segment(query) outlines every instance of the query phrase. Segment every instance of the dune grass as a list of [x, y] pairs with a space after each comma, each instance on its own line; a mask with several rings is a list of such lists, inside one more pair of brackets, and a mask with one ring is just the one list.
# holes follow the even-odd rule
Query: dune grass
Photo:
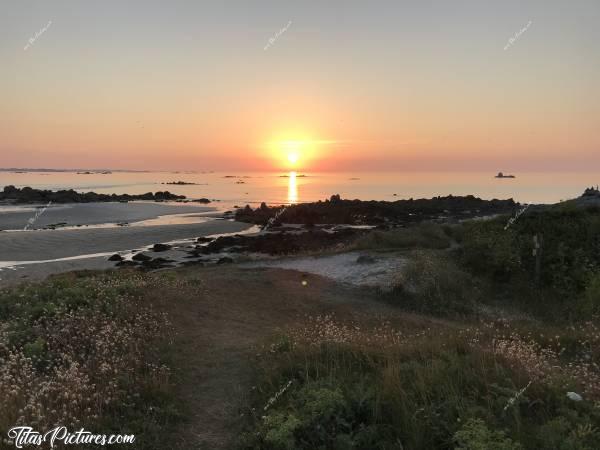
[[[299, 330], [292, 330], [276, 339], [259, 357], [255, 389], [247, 412], [248, 431], [241, 440], [239, 448], [290, 449], [336, 448], [343, 449], [550, 449], [555, 448], [594, 449], [600, 437], [600, 411], [597, 407], [599, 381], [585, 378], [579, 370], [586, 365], [572, 357], [569, 362], [580, 367], [574, 371], [559, 351], [518, 335], [504, 323], [484, 324], [467, 329], [425, 330], [408, 336], [397, 332], [385, 325], [375, 329], [364, 329], [357, 324], [341, 324], [330, 318], [318, 318]], [[565, 395], [570, 389], [583, 395], [583, 401], [572, 401]], [[597, 340], [594, 327], [588, 331], [588, 337]], [[587, 383], [595, 387], [584, 392]], [[586, 351], [584, 345], [574, 353]]]
[[432, 223], [423, 223], [418, 225], [386, 231], [381, 231], [377, 230], [360, 237], [354, 244], [354, 248], [361, 250], [392, 250], [412, 248], [431, 249], [444, 249], [450, 247], [452, 241], [451, 238], [452, 227], [446, 226], [442, 226]]

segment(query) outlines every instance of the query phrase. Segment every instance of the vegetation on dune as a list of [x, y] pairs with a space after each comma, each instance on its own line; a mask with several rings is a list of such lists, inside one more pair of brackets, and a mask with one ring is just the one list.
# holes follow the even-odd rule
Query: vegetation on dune
[[526, 212], [507, 229], [505, 218], [482, 222], [466, 222], [460, 235], [461, 244], [457, 252], [457, 259], [470, 273], [494, 282], [494, 292], [502, 301], [511, 303], [538, 316], [558, 320], [587, 318], [595, 314], [600, 314], [600, 211], [596, 208], [577, 208], [560, 206], [547, 210]]
[[529, 210], [510, 223], [506, 215], [487, 220], [466, 221], [459, 224], [443, 225], [428, 223], [385, 231], [376, 230], [357, 238], [351, 248], [376, 251], [405, 250], [408, 264], [398, 278], [392, 295], [386, 297], [393, 302], [420, 312], [441, 315], [477, 312], [477, 304], [486, 303], [503, 308], [519, 309], [538, 318], [561, 323], [568, 321], [585, 319], [600, 314], [600, 210], [594, 207], [576, 208], [571, 205], [560, 205], [553, 208]]
[[[600, 436], [600, 410], [598, 406], [600, 379], [588, 377], [583, 359], [590, 341], [599, 342], [598, 330], [592, 326], [586, 332], [586, 341], [573, 339], [571, 335], [558, 336], [548, 345], [537, 343], [538, 336], [521, 336], [505, 322], [488, 323], [462, 330], [425, 330], [412, 334], [397, 333], [386, 324], [374, 329], [364, 329], [358, 324], [343, 324], [330, 317], [317, 317], [303, 327], [293, 329], [260, 352], [255, 386], [249, 409], [245, 412], [249, 431], [241, 438], [240, 448], [287, 449], [333, 448], [338, 449], [595, 449]], [[575, 401], [566, 396], [569, 391], [583, 392], [583, 401]], [[570, 356], [565, 356], [563, 339], [571, 343]], [[592, 357], [598, 362], [599, 353]]]
[[448, 226], [444, 227], [431, 223], [425, 223], [414, 226], [385, 231], [376, 230], [361, 237], [354, 242], [354, 248], [359, 249], [389, 250], [410, 248], [433, 249], [445, 249], [451, 246], [452, 241], [451, 234], [452, 227]]
[[409, 256], [409, 261], [403, 271], [398, 277], [391, 293], [386, 296], [392, 303], [424, 313], [445, 316], [467, 316], [476, 313], [478, 304], [482, 303], [483, 291], [483, 283], [462, 268], [448, 255], [429, 251], [415, 250]]
[[[170, 369], [164, 364], [170, 331], [167, 318], [143, 303], [141, 293], [152, 286], [152, 280], [141, 275], [127, 272], [83, 278], [68, 276], [57, 277], [41, 284], [26, 285], [0, 291], [0, 429], [7, 430], [14, 426], [30, 426], [37, 430], [49, 430], [57, 426], [65, 426], [70, 430], [88, 429], [98, 433], [136, 435], [134, 448], [163, 448], [165, 427], [179, 419], [171, 394]], [[14, 447], [5, 440], [0, 446]]]
[[386, 325], [372, 330], [357, 324], [341, 324], [329, 317], [312, 320], [300, 330], [292, 329], [262, 352], [257, 362], [256, 385], [246, 416], [248, 429], [239, 448], [292, 449], [326, 448], [361, 449], [596, 449], [600, 439], [600, 332], [595, 317], [600, 311], [600, 216], [598, 209], [565, 207], [529, 211], [507, 225], [507, 216], [449, 226], [432, 224], [387, 231], [375, 231], [356, 240], [355, 247], [369, 250], [408, 249], [408, 262], [386, 299], [400, 307], [428, 314], [474, 320], [485, 310], [484, 304], [526, 311], [538, 320], [511, 323], [507, 319], [466, 323], [449, 322], [447, 327], [410, 334], [397, 333]]

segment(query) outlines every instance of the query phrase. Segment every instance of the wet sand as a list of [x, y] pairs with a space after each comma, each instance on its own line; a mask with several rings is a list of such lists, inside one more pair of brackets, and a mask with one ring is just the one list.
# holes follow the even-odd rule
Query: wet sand
[[[50, 274], [74, 270], [111, 268], [116, 264], [107, 261], [107, 256], [113, 253], [137, 249], [156, 243], [161, 243], [216, 234], [240, 232], [252, 227], [248, 224], [226, 220], [213, 219], [203, 223], [193, 224], [137, 227], [93, 228], [70, 230], [47, 230], [0, 233], [0, 284], [25, 279], [41, 279]], [[103, 255], [98, 257], [32, 264], [24, 264], [24, 262], [52, 260], [62, 258], [68, 258], [96, 254]], [[15, 271], [6, 266], [15, 266]]]
[[[153, 219], [163, 215], [181, 214], [204, 213], [216, 210], [212, 207], [202, 206], [191, 204], [187, 204], [147, 202], [131, 202], [127, 203], [113, 202], [104, 203], [52, 204], [46, 208], [47, 205], [21, 205], [17, 207], [0, 206], [0, 230], [23, 230], [29, 220], [35, 217], [35, 221], [28, 229], [41, 229], [49, 225], [64, 222], [69, 226], [86, 225], [94, 225], [112, 223], [129, 223]], [[0, 255], [0, 260], [5, 259]]]

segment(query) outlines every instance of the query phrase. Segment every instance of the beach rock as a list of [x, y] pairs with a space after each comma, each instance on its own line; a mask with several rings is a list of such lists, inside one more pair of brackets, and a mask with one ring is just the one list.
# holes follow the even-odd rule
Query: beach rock
[[205, 243], [210, 242], [214, 240], [214, 238], [204, 237], [198, 237], [196, 240], [197, 243]]
[[376, 262], [375, 258], [369, 255], [359, 255], [356, 261], [359, 264], [371, 264]]
[[180, 264], [183, 266], [191, 266], [202, 267], [205, 265], [203, 261], [185, 261]]
[[132, 258], [133, 261], [139, 261], [143, 262], [144, 261], [148, 261], [152, 259], [152, 258], [142, 253], [135, 254]]
[[146, 269], [157, 269], [167, 267], [173, 267], [169, 264], [175, 262], [175, 261], [163, 258], [154, 258], [156, 259], [147, 260], [142, 262], [142, 267]]
[[123, 267], [134, 267], [138, 265], [135, 261], [124, 260], [117, 263], [116, 266]]
[[335, 232], [329, 232], [317, 229], [295, 233], [267, 233], [260, 235], [249, 235], [221, 236], [208, 244], [189, 252], [196, 255], [229, 252], [241, 253], [246, 252], [250, 253], [283, 254], [292, 254], [304, 251], [313, 251], [328, 248], [334, 248], [339, 244], [347, 244], [366, 232], [365, 230], [351, 229], [345, 229]]
[[108, 261], [123, 261], [123, 257], [122, 256], [118, 254], [114, 254], [108, 258]]
[[234, 262], [234, 260], [232, 258], [228, 257], [223, 257], [219, 259], [216, 264], [220, 265], [223, 264], [229, 264]]
[[167, 244], [157, 243], [152, 247], [152, 250], [155, 252], [161, 252], [169, 250], [173, 247], [172, 246]]

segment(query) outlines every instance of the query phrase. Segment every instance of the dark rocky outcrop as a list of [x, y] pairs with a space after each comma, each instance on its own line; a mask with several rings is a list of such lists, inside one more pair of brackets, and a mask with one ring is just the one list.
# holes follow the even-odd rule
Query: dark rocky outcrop
[[288, 206], [283, 210], [285, 206], [269, 207], [264, 203], [257, 209], [252, 209], [249, 205], [236, 211], [236, 220], [246, 222], [265, 225], [271, 219], [277, 216], [278, 222], [310, 225], [317, 224], [342, 224], [365, 225], [404, 224], [420, 222], [424, 220], [438, 220], [449, 221], [496, 214], [511, 213], [518, 204], [513, 199], [503, 200], [485, 200], [472, 196], [456, 196], [436, 197], [429, 199], [413, 199], [393, 201], [376, 201], [344, 200], [338, 195], [333, 195], [329, 200]]
[[232, 258], [228, 257], [223, 257], [219, 259], [216, 264], [220, 265], [223, 264], [229, 264], [234, 262], [234, 260]]
[[73, 190], [74, 189], [55, 191], [34, 189], [30, 187], [18, 188], [11, 185], [5, 187], [0, 193], [0, 201], [10, 202], [15, 204], [30, 203], [79, 203], [102, 202], [123, 202], [136, 200], [165, 201], [185, 199], [185, 196], [173, 194], [167, 191], [149, 192], [145, 194], [138, 195], [122, 194], [99, 194], [94, 192], [80, 193]]
[[157, 243], [152, 247], [152, 251], [157, 252], [163, 252], [171, 249], [172, 247], [172, 246], [167, 244]]
[[219, 237], [207, 245], [199, 247], [189, 252], [194, 256], [221, 253], [225, 251], [235, 253], [247, 252], [252, 253], [263, 253], [275, 255], [291, 254], [304, 251], [316, 251], [349, 243], [367, 231], [352, 229], [345, 229], [335, 232], [320, 230], [313, 230], [296, 234], [288, 233], [271, 233], [256, 235], [240, 235]]
[[142, 262], [144, 261], [148, 261], [152, 259], [151, 257], [146, 255], [142, 253], [136, 253], [132, 258], [133, 261], [138, 261]]
[[125, 260], [118, 262], [116, 265], [120, 267], [137, 267], [138, 265], [139, 264], [134, 261], [126, 260]]
[[356, 261], [359, 264], [371, 264], [375, 262], [376, 262], [375, 258], [369, 255], [359, 255]]
[[156, 258], [154, 259], [146, 260], [141, 263], [142, 268], [147, 269], [158, 269], [168, 267], [172, 267], [171, 263], [174, 263], [175, 261], [163, 258]]

